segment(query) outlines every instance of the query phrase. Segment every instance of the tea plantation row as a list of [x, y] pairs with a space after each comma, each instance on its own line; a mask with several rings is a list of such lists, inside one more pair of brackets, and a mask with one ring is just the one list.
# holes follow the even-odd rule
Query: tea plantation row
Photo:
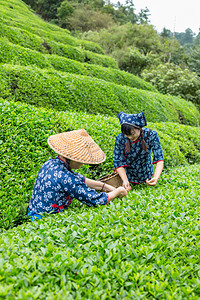
[[2, 36], [7, 35], [11, 40], [14, 39], [15, 43], [22, 43], [28, 47], [40, 47], [36, 49], [42, 51], [47, 50], [44, 42], [46, 39], [59, 42], [63, 44], [71, 45], [75, 47], [79, 47], [87, 50], [101, 54], [105, 54], [103, 50], [98, 44], [73, 37], [68, 30], [61, 28], [57, 26], [44, 21], [39, 16], [35, 15], [33, 11], [21, 0], [0, 0], [0, 28]]
[[[117, 69], [109, 68], [105, 68], [99, 65], [95, 65], [86, 63], [79, 62], [75, 51], [71, 51], [72, 55], [71, 59], [64, 57], [56, 55], [50, 54], [43, 54], [35, 50], [33, 50], [17, 45], [8, 42], [6, 38], [0, 38], [0, 63], [9, 63], [13, 65], [24, 65], [22, 66], [34, 65], [40, 68], [53, 68], [60, 71], [78, 74], [87, 76], [94, 77], [118, 84], [125, 85], [138, 88], [147, 90], [156, 91], [155, 87], [136, 76], [127, 72], [122, 71]], [[80, 61], [84, 61], [84, 56], [83, 59]]]
[[4, 98], [11, 99], [28, 103], [38, 106], [46, 107], [58, 110], [86, 111], [93, 114], [99, 113], [109, 115], [116, 115], [119, 111], [134, 112], [144, 111], [148, 120], [152, 122], [168, 121], [175, 122], [181, 122], [190, 125], [198, 126], [200, 122], [200, 114], [196, 107], [192, 103], [177, 97], [168, 96], [157, 93], [137, 89], [124, 86], [121, 86], [98, 79], [85, 76], [61, 72], [52, 69], [48, 70], [35, 67], [6, 65], [1, 65], [0, 72], [0, 95]]
[[[26, 33], [19, 28], [13, 27], [6, 25], [0, 25], [0, 32], [2, 36], [10, 41], [15, 44], [19, 44], [24, 47], [34, 49], [36, 48], [37, 51], [41, 51], [45, 53], [55, 54], [69, 58], [75, 60], [82, 62], [86, 62], [94, 64], [101, 65], [107, 67], [117, 68], [117, 62], [112, 58], [108, 56], [91, 52], [92, 51], [85, 50], [80, 47], [76, 47], [59, 42], [46, 38], [44, 39], [31, 33]], [[28, 40], [25, 36], [30, 35]], [[29, 40], [29, 39], [31, 40], [31, 44]]]
[[[0, 137], [1, 168], [0, 169], [0, 205], [1, 209], [0, 218], [0, 227], [7, 228], [14, 226], [26, 220], [26, 210], [37, 174], [42, 164], [50, 157], [56, 157], [55, 153], [51, 151], [47, 144], [47, 139], [49, 135], [56, 133], [65, 131], [68, 129], [73, 130], [85, 128], [106, 154], [107, 158], [105, 162], [96, 168], [88, 166], [82, 168], [82, 174], [92, 178], [97, 178], [107, 173], [113, 166], [112, 158], [115, 140], [116, 135], [120, 132], [120, 125], [117, 117], [106, 117], [102, 115], [90, 115], [85, 113], [59, 112], [54, 111], [14, 102], [8, 102], [2, 99], [0, 103], [0, 122], [1, 126]], [[165, 169], [169, 169], [174, 166], [186, 165], [196, 163], [200, 163], [200, 142], [199, 137], [200, 131], [200, 127], [193, 127], [170, 123], [148, 123], [149, 128], [156, 129], [160, 137], [164, 153], [165, 161]]]
[[93, 208], [84, 207], [77, 201], [63, 213], [46, 217], [41, 220], [19, 226], [6, 232], [1, 232], [0, 239], [0, 292], [2, 299], [32, 299], [60, 299], [64, 300], [81, 299], [164, 299], [174, 300], [189, 299], [196, 300], [200, 298], [200, 276], [199, 253], [200, 243], [199, 226], [200, 202], [199, 165], [194, 165], [171, 170], [168, 174], [164, 173], [157, 186], [153, 188], [146, 185], [135, 187], [123, 200], [115, 199], [110, 205]]
[[[27, 48], [35, 49], [45, 53], [56, 54], [79, 61], [102, 65], [102, 66], [107, 67], [117, 68], [117, 62], [112, 58], [103, 54], [103, 50], [97, 44], [77, 39], [71, 37], [68, 31], [64, 30], [57, 26], [49, 24], [45, 22], [30, 11], [23, 2], [16, 3], [16, 1], [11, 1], [14, 3], [8, 3], [2, 0], [0, 3], [0, 33], [1, 37], [6, 37], [9, 41]], [[99, 49], [99, 51], [88, 51], [87, 48], [92, 48], [91, 50]], [[22, 12], [20, 9], [22, 5]], [[94, 53], [99, 52], [101, 53]]]

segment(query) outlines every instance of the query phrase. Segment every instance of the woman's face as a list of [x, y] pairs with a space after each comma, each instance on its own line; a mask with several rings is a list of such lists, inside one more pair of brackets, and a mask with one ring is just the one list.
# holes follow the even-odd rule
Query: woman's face
[[135, 141], [139, 138], [141, 131], [142, 130], [138, 129], [135, 128], [131, 130], [131, 135], [125, 135], [126, 137], [132, 141]]

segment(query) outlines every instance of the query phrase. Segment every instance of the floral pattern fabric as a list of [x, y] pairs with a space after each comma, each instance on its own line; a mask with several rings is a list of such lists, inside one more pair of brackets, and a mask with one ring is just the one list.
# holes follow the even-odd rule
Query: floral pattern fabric
[[88, 187], [85, 182], [85, 177], [78, 173], [68, 170], [65, 163], [57, 157], [54, 159], [49, 159], [41, 168], [39, 172], [35, 183], [34, 188], [31, 199], [29, 203], [29, 213], [33, 214], [48, 213], [54, 213], [59, 212], [67, 207], [71, 203], [73, 198], [75, 198], [88, 206], [104, 205], [107, 204], [108, 199], [108, 195], [103, 192], [97, 193], [95, 190]]
[[[129, 181], [133, 183], [140, 183], [144, 182], [148, 179], [153, 175], [153, 164], [159, 161], [163, 161], [163, 153], [158, 135], [156, 131], [151, 130], [148, 138], [146, 142], [147, 146], [147, 153], [143, 150], [137, 159], [131, 164], [130, 164], [137, 156], [142, 146], [142, 140], [140, 137], [137, 141], [131, 142], [131, 151], [128, 153], [125, 152], [125, 148], [128, 138], [121, 133], [116, 137], [114, 152], [113, 159], [115, 169], [120, 167], [124, 167]], [[143, 128], [144, 138], [146, 138], [149, 130], [148, 128]], [[153, 163], [151, 156], [151, 150], [153, 153]]]

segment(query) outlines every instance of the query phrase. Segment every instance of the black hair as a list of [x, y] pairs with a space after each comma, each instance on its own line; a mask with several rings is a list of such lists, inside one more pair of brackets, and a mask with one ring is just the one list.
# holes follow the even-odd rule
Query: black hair
[[[124, 135], [129, 136], [132, 134], [135, 129], [140, 129], [141, 131], [140, 135], [142, 139], [142, 148], [145, 152], [145, 154], [147, 150], [147, 146], [146, 143], [144, 139], [144, 134], [142, 128], [129, 124], [125, 123], [121, 125], [121, 131]], [[130, 142], [130, 141], [129, 139], [126, 145], [126, 151], [129, 152], [130, 152], [131, 147]]]
[[135, 129], [139, 129], [140, 128], [133, 125], [125, 123], [124, 122], [121, 126], [121, 131], [124, 135], [128, 136], [132, 134], [132, 133]]

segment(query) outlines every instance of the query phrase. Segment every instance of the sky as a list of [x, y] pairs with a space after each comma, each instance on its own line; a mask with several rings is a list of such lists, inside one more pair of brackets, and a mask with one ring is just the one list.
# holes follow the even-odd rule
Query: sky
[[[200, 0], [192, 0], [188, 1], [184, 0], [170, 0], [164, 1], [160, 0], [133, 0], [135, 8], [135, 13], [138, 14], [140, 10], [146, 7], [149, 9], [151, 15], [149, 16], [150, 24], [154, 25], [155, 29], [160, 33], [164, 27], [171, 30], [173, 32], [185, 32], [186, 28], [190, 28], [194, 33], [198, 34], [200, 26]], [[118, 0], [111, 0], [111, 3], [116, 4]], [[120, 3], [125, 3], [125, 0], [119, 0]]]

